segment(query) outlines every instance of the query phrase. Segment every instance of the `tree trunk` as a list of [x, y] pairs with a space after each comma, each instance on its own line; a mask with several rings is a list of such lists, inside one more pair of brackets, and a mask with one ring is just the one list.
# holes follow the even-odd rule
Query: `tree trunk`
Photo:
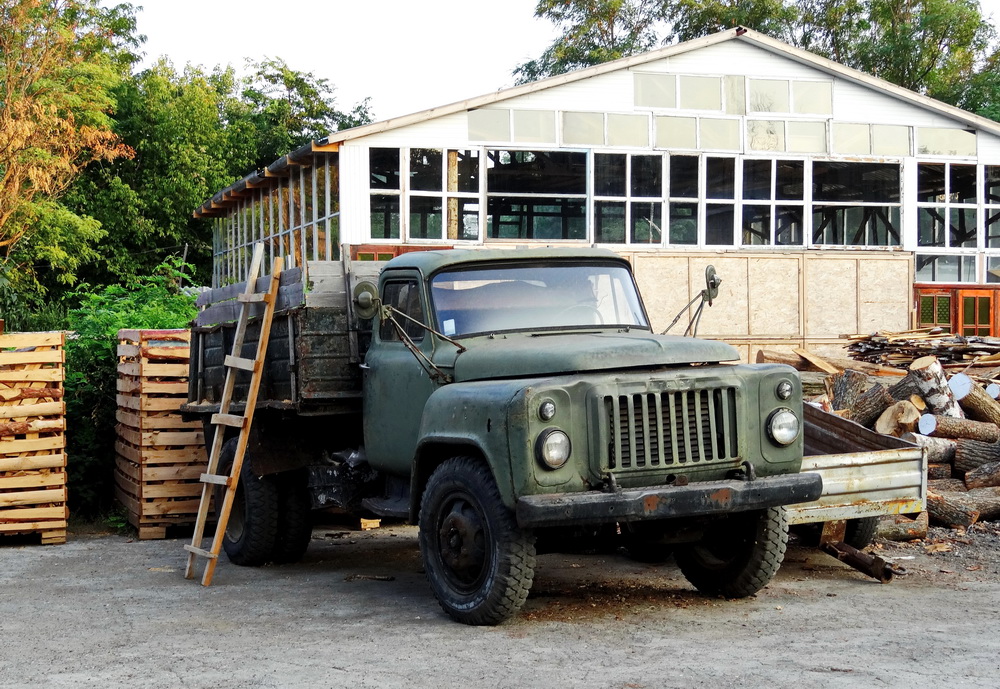
[[985, 464], [1000, 461], [1000, 443], [987, 443], [974, 440], [962, 439], [956, 439], [956, 447], [953, 465], [956, 471], [962, 473], [971, 471]]
[[886, 409], [895, 401], [882, 384], [877, 383], [864, 393], [858, 397], [855, 403], [849, 410], [848, 418], [866, 427], [870, 428]]
[[920, 417], [918, 427], [919, 433], [927, 436], [958, 439], [969, 439], [976, 440], [986, 443], [994, 443], [1000, 440], [1000, 427], [991, 423], [966, 419], [959, 419], [954, 417], [925, 414]]
[[889, 387], [888, 391], [897, 401], [901, 401], [909, 399], [914, 395], [922, 397], [918, 385], [918, 380], [916, 376], [908, 372], [903, 378]]
[[893, 515], [882, 519], [879, 524], [877, 535], [881, 538], [894, 541], [906, 541], [926, 538], [928, 531], [928, 515], [926, 511], [918, 514], [915, 518], [911, 515]]
[[927, 509], [931, 522], [940, 524], [950, 528], [969, 527], [976, 523], [979, 517], [979, 511], [965, 504], [953, 494], [941, 494], [929, 492], [927, 496]]
[[949, 386], [955, 398], [966, 413], [970, 418], [1000, 426], [1000, 403], [993, 399], [981, 385], [963, 373], [956, 373], [949, 381]]
[[898, 437], [916, 430], [921, 417], [920, 413], [908, 400], [895, 403], [884, 411], [875, 423], [874, 429], [880, 434]]
[[1000, 461], [981, 465], [965, 474], [965, 484], [966, 488], [971, 489], [1000, 486]]
[[954, 460], [956, 444], [954, 440], [939, 438], [934, 438], [914, 433], [906, 433], [901, 436], [901, 439], [919, 446], [925, 448], [928, 462], [937, 464], [950, 463]]
[[947, 479], [951, 478], [953, 466], [949, 463], [928, 463], [927, 476], [929, 480], [942, 479]]
[[949, 386], [942, 367], [935, 356], [925, 356], [914, 361], [910, 367], [910, 371], [917, 379], [917, 385], [919, 392], [927, 404], [930, 412], [939, 415], [962, 418], [964, 415]]
[[864, 391], [867, 381], [867, 376], [854, 370], [846, 370], [839, 373], [830, 375], [826, 380], [828, 397], [834, 410], [852, 409]]
[[1000, 490], [994, 487], [984, 487], [971, 490], [960, 499], [966, 500], [979, 512], [981, 521], [995, 521], [1000, 519]]

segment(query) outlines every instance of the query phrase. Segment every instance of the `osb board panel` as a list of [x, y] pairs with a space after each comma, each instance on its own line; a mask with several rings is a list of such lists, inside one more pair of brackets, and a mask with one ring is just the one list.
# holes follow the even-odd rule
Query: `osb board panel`
[[858, 266], [859, 303], [858, 332], [867, 333], [878, 331], [898, 331], [907, 330], [910, 326], [910, 302], [912, 291], [912, 280], [909, 261], [877, 259], [859, 259]]
[[748, 287], [750, 295], [749, 324], [749, 333], [756, 335], [772, 335], [793, 336], [801, 334], [800, 263], [799, 257], [789, 256], [777, 256], [773, 257], [752, 257], [748, 259]]
[[[661, 333], [691, 298], [688, 294], [690, 281], [688, 265], [689, 259], [685, 256], [668, 256], [635, 254], [633, 261], [635, 276], [654, 330]], [[672, 333], [678, 328], [683, 332], [684, 327], [679, 320]]]
[[[748, 258], [741, 256], [716, 256], [714, 257], [691, 257], [689, 271], [691, 278], [689, 301], [698, 295], [705, 286], [705, 270], [710, 265], [714, 266], [718, 274], [722, 279], [718, 297], [710, 308], [706, 303], [698, 330], [699, 335], [719, 337], [747, 335], [749, 331], [749, 305]], [[682, 333], [688, 319], [684, 318], [674, 328], [680, 328], [678, 334]]]
[[857, 332], [858, 308], [857, 295], [858, 273], [857, 261], [853, 259], [808, 260], [804, 262], [805, 292], [805, 334], [809, 337], [835, 337], [841, 334]]

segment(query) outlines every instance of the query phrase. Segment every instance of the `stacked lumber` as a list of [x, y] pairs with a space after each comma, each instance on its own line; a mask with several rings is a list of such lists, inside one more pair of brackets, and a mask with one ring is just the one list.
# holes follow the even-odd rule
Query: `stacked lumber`
[[68, 518], [65, 441], [65, 404], [63, 398], [64, 366], [64, 332], [12, 333], [0, 335], [0, 536], [15, 534], [39, 534], [43, 543], [65, 543]]
[[140, 539], [165, 538], [168, 527], [194, 525], [201, 493], [200, 474], [206, 470], [207, 459], [201, 422], [185, 421], [178, 410], [187, 398], [187, 384], [190, 332], [186, 330], [120, 330], [117, 353], [119, 358], [117, 388], [116, 496], [127, 511], [129, 522], [137, 528]]
[[878, 332], [868, 335], [847, 335], [849, 356], [853, 359], [868, 363], [903, 368], [908, 367], [914, 360], [927, 356], [935, 356], [945, 367], [974, 365], [997, 367], [1000, 363], [1000, 339], [975, 336], [962, 336], [950, 333], [940, 328], [927, 328], [923, 329], [897, 332]]

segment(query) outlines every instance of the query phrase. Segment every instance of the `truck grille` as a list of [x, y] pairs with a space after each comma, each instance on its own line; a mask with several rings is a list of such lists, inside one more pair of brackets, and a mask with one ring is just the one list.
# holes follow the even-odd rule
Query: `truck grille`
[[609, 469], [623, 470], [662, 467], [736, 459], [738, 454], [735, 387], [674, 392], [604, 396], [604, 407], [610, 432], [609, 453]]

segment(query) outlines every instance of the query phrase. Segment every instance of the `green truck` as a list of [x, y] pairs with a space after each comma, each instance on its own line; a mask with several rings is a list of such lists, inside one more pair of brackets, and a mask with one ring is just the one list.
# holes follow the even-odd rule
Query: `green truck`
[[[467, 624], [497, 624], [517, 613], [529, 594], [538, 548], [612, 533], [643, 558], [671, 552], [685, 577], [703, 593], [733, 597], [750, 596], [769, 582], [781, 563], [789, 530], [783, 506], [817, 500], [823, 488], [819, 473], [803, 473], [803, 412], [799, 376], [787, 365], [740, 365], [735, 349], [720, 342], [653, 333], [628, 262], [611, 251], [594, 249], [426, 250], [406, 253], [384, 263], [318, 262], [285, 272], [246, 462], [223, 547], [233, 562], [250, 565], [294, 560], [302, 556], [311, 534], [310, 509], [332, 506], [403, 519], [419, 526], [419, 542], [427, 578], [442, 608], [454, 619]], [[188, 412], [206, 419], [219, 409], [225, 359], [232, 341], [231, 316], [238, 285], [203, 293], [193, 332]], [[234, 440], [223, 446], [223, 463], [235, 453]], [[251, 357], [256, 335], [251, 328], [244, 346]]]

